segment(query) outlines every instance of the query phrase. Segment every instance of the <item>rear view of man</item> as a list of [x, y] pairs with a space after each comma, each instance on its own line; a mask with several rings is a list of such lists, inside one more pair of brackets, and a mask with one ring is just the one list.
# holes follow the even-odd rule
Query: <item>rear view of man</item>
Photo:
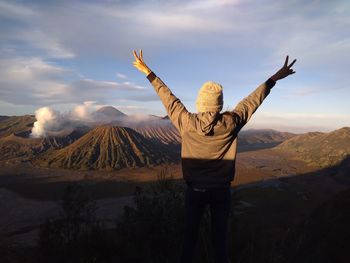
[[244, 99], [231, 111], [221, 112], [223, 105], [223, 89], [220, 84], [210, 81], [205, 83], [199, 91], [196, 103], [197, 113], [190, 113], [181, 102], [162, 81], [148, 67], [143, 60], [142, 49], [139, 54], [133, 52], [135, 59], [133, 65], [147, 76], [161, 100], [171, 121], [179, 131], [182, 139], [181, 152], [183, 177], [187, 185], [185, 196], [185, 227], [184, 240], [180, 262], [192, 262], [193, 254], [198, 235], [200, 221], [206, 205], [210, 206], [212, 239], [215, 262], [220, 263], [229, 262], [228, 255], [228, 221], [231, 203], [230, 186], [231, 182], [234, 178], [237, 146], [237, 135], [242, 128], [261, 104], [277, 81], [296, 72], [291, 68], [296, 61], [295, 59], [289, 66], [287, 56], [283, 67], [267, 80], [256, 88], [249, 96]]

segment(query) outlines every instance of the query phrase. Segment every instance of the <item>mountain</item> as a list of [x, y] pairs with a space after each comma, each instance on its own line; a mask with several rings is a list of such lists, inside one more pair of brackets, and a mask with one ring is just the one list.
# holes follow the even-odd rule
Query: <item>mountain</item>
[[296, 136], [292, 138], [287, 140], [276, 147], [276, 149], [293, 152], [298, 154], [301, 159], [309, 163], [317, 164], [321, 167], [326, 167], [335, 165], [339, 164], [342, 160], [346, 159], [350, 154], [350, 127], [346, 127], [330, 132], [326, 133], [316, 132], [312, 132]]
[[153, 140], [155, 143], [160, 142], [166, 145], [171, 146], [177, 145], [181, 144], [181, 139], [180, 135], [178, 131], [174, 126], [169, 119], [165, 119], [161, 117], [154, 115], [132, 115], [125, 117], [116, 121], [111, 122], [110, 125], [128, 127], [136, 131], [141, 134], [146, 138]]
[[[86, 131], [77, 129], [66, 133], [62, 133], [61, 135], [41, 138], [32, 138], [28, 136], [23, 136], [24, 132], [18, 133], [13, 133], [9, 135], [0, 138], [0, 161], [8, 160], [15, 161], [16, 158], [20, 162], [32, 160], [34, 158], [38, 155], [49, 150], [58, 149], [62, 148], [70, 144], [83, 135]], [[28, 134], [29, 136], [30, 131], [29, 129]]]
[[36, 162], [36, 164], [54, 167], [58, 167], [78, 169], [119, 169], [127, 167], [138, 167], [172, 162], [173, 159], [170, 153], [162, 152], [163, 148], [130, 128], [110, 126], [102, 126], [94, 129], [83, 136], [73, 143], [66, 147], [57, 151], [51, 153], [41, 158], [40, 162]]
[[28, 136], [31, 132], [32, 126], [33, 128], [33, 123], [36, 121], [35, 116], [31, 115], [26, 115], [22, 116], [1, 116], [0, 121], [0, 137], [4, 137], [10, 135], [14, 133], [20, 136]]
[[145, 137], [151, 139], [156, 139], [167, 145], [172, 144], [181, 144], [181, 138], [179, 133], [175, 127], [171, 124], [167, 125], [147, 125], [135, 127], [135, 130], [141, 134]]
[[119, 119], [127, 116], [127, 115], [112, 106], [104, 106], [106, 107], [102, 107], [93, 113], [92, 113], [94, 120], [98, 121], [104, 121], [108, 120], [111, 121]]
[[295, 134], [287, 132], [281, 132], [271, 129], [258, 129], [260, 130], [252, 129], [248, 129], [250, 130], [245, 130], [239, 133], [238, 139], [239, 143], [239, 145], [245, 145], [261, 143], [279, 143], [291, 138], [295, 136]]

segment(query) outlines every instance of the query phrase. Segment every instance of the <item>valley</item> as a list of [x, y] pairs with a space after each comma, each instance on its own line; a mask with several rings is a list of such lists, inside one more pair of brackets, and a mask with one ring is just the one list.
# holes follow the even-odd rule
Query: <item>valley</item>
[[[57, 217], [65, 189], [76, 182], [82, 185], [92, 200], [96, 201], [98, 208], [96, 217], [109, 228], [114, 228], [115, 220], [123, 214], [124, 206], [134, 207], [134, 193], [137, 188], [150, 192], [163, 176], [183, 187], [180, 157], [180, 136], [167, 118], [151, 116], [141, 120], [125, 115], [111, 106], [94, 113], [102, 122], [85, 123], [59, 130], [46, 131], [47, 136], [36, 138], [31, 133], [35, 120], [33, 116], [0, 117], [0, 235], [2, 244], [16, 244], [22, 246], [34, 246], [37, 238], [40, 225], [49, 217]], [[303, 134], [297, 134], [268, 130], [252, 130], [242, 131], [239, 137], [235, 179], [231, 185], [234, 198], [233, 210], [236, 223], [233, 227], [246, 245], [250, 242], [250, 234], [258, 231], [267, 243], [285, 238], [290, 228], [296, 227], [312, 214], [315, 209], [338, 194], [350, 188], [350, 128], [346, 127], [327, 133], [315, 132]], [[242, 255], [250, 260], [249, 255], [243, 253], [245, 248], [233, 238], [232, 242]], [[257, 240], [258, 249], [265, 251], [261, 240]]]

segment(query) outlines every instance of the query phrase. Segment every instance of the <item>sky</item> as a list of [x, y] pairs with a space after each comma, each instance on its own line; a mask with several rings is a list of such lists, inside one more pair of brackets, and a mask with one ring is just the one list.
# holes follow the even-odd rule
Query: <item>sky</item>
[[70, 111], [78, 105], [111, 105], [128, 114], [145, 114], [166, 115], [163, 106], [145, 76], [134, 68], [132, 51], [142, 49], [145, 62], [169, 87], [184, 104], [189, 111], [195, 112], [195, 102], [198, 91], [204, 82], [211, 80], [222, 84], [224, 89], [224, 110], [233, 109], [235, 105], [276, 72], [283, 65], [286, 55], [297, 60], [293, 68], [297, 73], [279, 81], [245, 128], [270, 128], [282, 131], [302, 132], [311, 131], [329, 131], [350, 125], [350, 81], [349, 76], [350, 46], [350, 1], [313, 1], [295, 0], [291, 1], [211, 0], [158, 0], [140, 1], [136, 0], [74, 1], [0, 1], [0, 115], [16, 115], [33, 114], [38, 108], [49, 107], [62, 112]]

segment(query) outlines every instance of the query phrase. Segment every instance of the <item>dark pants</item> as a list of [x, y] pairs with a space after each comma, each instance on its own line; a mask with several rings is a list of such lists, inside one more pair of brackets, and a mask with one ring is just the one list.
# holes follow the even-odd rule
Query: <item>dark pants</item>
[[207, 189], [204, 191], [198, 191], [198, 189], [187, 186], [185, 197], [185, 229], [183, 246], [180, 261], [182, 263], [192, 262], [195, 247], [197, 241], [201, 218], [207, 204], [210, 206], [211, 222], [211, 232], [214, 255], [216, 263], [229, 263], [228, 254], [228, 220], [230, 211], [231, 199], [230, 188], [228, 187], [223, 188]]

